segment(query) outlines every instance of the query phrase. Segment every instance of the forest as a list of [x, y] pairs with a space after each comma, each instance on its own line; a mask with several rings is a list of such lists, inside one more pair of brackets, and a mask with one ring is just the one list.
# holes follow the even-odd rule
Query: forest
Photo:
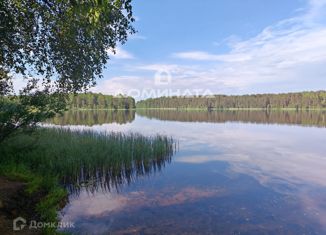
[[207, 110], [221, 109], [292, 109], [300, 110], [307, 109], [326, 109], [326, 91], [316, 91], [314, 92], [301, 92], [293, 93], [271, 94], [236, 95], [195, 96], [191, 96], [177, 97], [178, 96], [168, 97], [152, 98], [140, 101], [136, 103], [137, 108], [155, 108], [178, 109], [209, 109]]
[[131, 109], [135, 108], [135, 101], [132, 97], [120, 96], [104, 95], [100, 93], [81, 93], [76, 95], [70, 94], [69, 99], [68, 109], [110, 109], [114, 110], [121, 109]]
[[298, 125], [303, 126], [326, 127], [326, 111], [308, 111], [304, 110], [302, 111], [282, 110], [278, 111], [262, 110], [223, 110], [206, 112], [206, 110], [180, 110], [170, 109], [166, 110], [162, 109], [139, 109], [136, 113], [140, 116], [159, 120], [185, 122], [192, 122], [221, 123], [234, 122], [264, 124], [275, 124]]

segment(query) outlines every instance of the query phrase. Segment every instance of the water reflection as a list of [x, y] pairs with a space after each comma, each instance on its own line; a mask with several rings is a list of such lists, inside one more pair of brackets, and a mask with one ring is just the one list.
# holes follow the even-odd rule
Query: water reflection
[[[131, 124], [125, 125], [107, 124], [96, 127], [96, 131], [138, 132], [147, 135], [158, 133], [167, 135], [179, 140], [179, 150], [168, 165], [158, 174], [142, 178], [116, 192], [105, 193], [99, 192], [90, 197], [83, 189], [77, 198], [72, 198], [69, 205], [64, 209], [62, 221], [75, 221], [76, 228], [68, 231], [77, 234], [247, 234], [326, 234], [326, 161], [325, 128], [315, 128], [325, 126], [325, 113], [295, 113], [280, 112], [264, 118], [263, 112], [247, 113], [231, 113], [183, 112], [169, 111], [165, 114], [160, 111], [152, 115], [140, 113]], [[296, 125], [256, 125], [256, 123], [287, 123]], [[308, 122], [308, 115], [312, 115], [312, 122]], [[302, 128], [301, 124], [315, 126]]]
[[[61, 181], [66, 187], [72, 196], [78, 196], [81, 191], [93, 194], [101, 192], [106, 193], [111, 192], [112, 188], [119, 193], [121, 187], [136, 181], [139, 178], [160, 172], [166, 164], [171, 162], [171, 158], [176, 151], [176, 142], [171, 138], [163, 136], [145, 137], [135, 134], [126, 135], [118, 134], [111, 134], [104, 148], [98, 143], [99, 152], [95, 156], [96, 152], [92, 151], [90, 146], [89, 152], [93, 158], [89, 159], [81, 158], [74, 162], [68, 162], [69, 165], [57, 173], [61, 176]], [[114, 139], [120, 139], [115, 142]], [[104, 141], [99, 139], [97, 141]]]
[[290, 124], [307, 126], [311, 126], [326, 127], [326, 111], [275, 111], [244, 110], [240, 111], [213, 111], [209, 112], [205, 111], [188, 111], [168, 110], [152, 109], [152, 110], [141, 109], [137, 110], [137, 114], [145, 117], [158, 119], [159, 120], [180, 121], [185, 122], [208, 122], [217, 123], [234, 122], [253, 123], [276, 124]]
[[[189, 111], [167, 110], [152, 109], [152, 110], [140, 109], [136, 111], [138, 115], [152, 119], [171, 121], [192, 122], [208, 122], [215, 123], [236, 122], [249, 123], [272, 124], [286, 124], [308, 126], [326, 127], [326, 111], [264, 111], [258, 110], [226, 111], [213, 111], [209, 112], [205, 111]], [[110, 110], [85, 110], [83, 111], [67, 111], [62, 115], [48, 120], [49, 123], [60, 125], [83, 125], [87, 126], [100, 125], [110, 123], [124, 124], [133, 122], [135, 119], [135, 110], [120, 110], [116, 111]]]
[[57, 125], [83, 125], [87, 126], [100, 125], [106, 123], [113, 123], [124, 124], [132, 122], [135, 118], [135, 111], [133, 110], [87, 110], [83, 111], [67, 111], [62, 115], [58, 115], [53, 118], [48, 120], [48, 122]]
[[124, 165], [120, 165], [112, 167], [99, 167], [92, 171], [82, 168], [80, 173], [77, 177], [75, 176], [68, 176], [63, 179], [69, 192], [73, 196], [79, 196], [81, 191], [85, 191], [88, 193], [94, 194], [96, 192], [111, 192], [112, 188], [118, 192], [123, 185], [128, 185], [133, 182], [135, 182], [137, 178], [150, 175], [159, 172], [164, 168], [166, 164], [171, 162], [172, 153], [162, 157], [155, 157], [151, 160], [146, 160], [142, 159], [137, 161], [129, 162], [130, 167], [125, 167]]

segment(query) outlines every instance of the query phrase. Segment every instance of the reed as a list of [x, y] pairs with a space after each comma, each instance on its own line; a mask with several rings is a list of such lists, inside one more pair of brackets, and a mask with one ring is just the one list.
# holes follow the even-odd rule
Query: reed
[[3, 165], [9, 165], [18, 164], [23, 165], [29, 169], [42, 175], [49, 175], [58, 177], [59, 181], [67, 187], [70, 191], [77, 190], [81, 187], [85, 187], [90, 188], [99, 186], [104, 189], [109, 189], [113, 186], [117, 186], [125, 183], [129, 183], [135, 178], [141, 175], [145, 175], [162, 168], [166, 162], [169, 162], [175, 150], [175, 145], [173, 139], [169, 137], [157, 135], [148, 137], [138, 134], [130, 133], [126, 134], [110, 132], [111, 133], [100, 133], [88, 130], [73, 130], [65, 128], [39, 128], [33, 135], [21, 134], [14, 137], [5, 143], [1, 148], [1, 155], [0, 160]]
[[[8, 139], [0, 144], [0, 174], [15, 180], [27, 182], [26, 198], [38, 198], [34, 209], [39, 219], [45, 222], [58, 222], [57, 212], [66, 201], [68, 193], [77, 196], [82, 188], [89, 192], [104, 190], [118, 189], [122, 184], [128, 184], [138, 177], [160, 170], [166, 163], [170, 162], [176, 146], [174, 140], [168, 137], [159, 135], [148, 137], [139, 134], [105, 133], [99, 133], [87, 130], [73, 130], [65, 128], [46, 128], [42, 127], [31, 133], [20, 133]], [[42, 232], [46, 234], [59, 234], [55, 228], [45, 228]]]

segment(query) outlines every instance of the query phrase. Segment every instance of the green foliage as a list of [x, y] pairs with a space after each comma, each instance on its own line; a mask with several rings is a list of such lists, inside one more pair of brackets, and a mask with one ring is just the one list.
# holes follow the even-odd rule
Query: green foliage
[[[2, 161], [0, 168], [0, 174], [3, 175], [12, 180], [17, 180], [22, 181], [27, 183], [26, 193], [26, 197], [35, 200], [39, 200], [36, 206], [35, 211], [39, 220], [46, 222], [58, 222], [57, 212], [62, 206], [68, 195], [66, 190], [61, 187], [56, 177], [48, 175], [42, 175], [34, 171], [27, 166], [23, 163], [13, 163], [15, 162], [7, 163], [9, 162], [3, 163]], [[42, 234], [62, 234], [57, 232], [55, 228], [45, 228]], [[32, 197], [39, 197], [36, 199]]]
[[100, 93], [83, 93], [75, 95], [70, 95], [69, 100], [70, 100], [68, 106], [69, 109], [113, 109], [115, 110], [120, 109], [124, 109], [126, 110], [135, 108], [135, 100], [131, 97], [120, 96], [104, 95]]
[[44, 120], [52, 117], [59, 112], [65, 108], [65, 96], [59, 93], [54, 93], [50, 95], [44, 92], [36, 91], [37, 92], [27, 94], [23, 92], [18, 96], [0, 96], [0, 143], [7, 137], [12, 134], [16, 131], [20, 129], [25, 130], [30, 130], [34, 128], [37, 123]]
[[[0, 127], [0, 142], [20, 128], [33, 127], [37, 122], [42, 121], [65, 109], [65, 94], [84, 91], [95, 84], [96, 79], [100, 77], [104, 66], [109, 59], [108, 50], [114, 52], [117, 43], [125, 43], [129, 34], [134, 33], [131, 0], [85, 0], [81, 1], [63, 0], [1, 0], [0, 5]], [[28, 84], [17, 96], [13, 94], [12, 76], [22, 76]]]
[[[57, 212], [60, 208], [60, 204], [62, 204], [62, 202], [67, 196], [67, 191], [61, 187], [57, 185], [55, 185], [49, 190], [47, 194], [37, 205], [36, 212], [40, 215], [40, 219], [43, 221], [49, 221], [53, 222], [54, 221], [58, 221], [57, 214]], [[45, 228], [45, 233], [48, 234], [56, 234], [55, 229], [53, 228]]]
[[133, 22], [131, 0], [85, 0], [81, 1], [61, 0], [1, 0], [0, 5], [0, 41], [0, 69], [24, 75], [31, 74], [36, 74], [41, 76], [44, 83], [49, 84], [52, 77], [57, 79], [56, 88], [67, 91], [79, 91], [86, 88], [95, 82], [96, 77], [101, 76], [103, 67], [109, 58], [107, 50], [114, 50], [118, 42], [123, 43], [127, 40], [128, 34], [135, 31], [131, 24]]
[[0, 66], [0, 97], [4, 96], [11, 93], [13, 90], [13, 86], [12, 82], [11, 77], [8, 72], [9, 71], [5, 69]]
[[259, 109], [294, 109], [298, 110], [307, 109], [322, 109], [326, 108], [326, 91], [318, 91], [316, 92], [303, 92], [295, 93], [273, 94], [266, 94], [248, 95], [234, 96], [218, 95], [206, 97], [205, 96], [185, 97], [164, 97], [144, 100], [136, 103], [137, 108], [161, 108], [184, 109], [204, 109], [208, 110], [217, 109], [250, 109], [254, 108]]

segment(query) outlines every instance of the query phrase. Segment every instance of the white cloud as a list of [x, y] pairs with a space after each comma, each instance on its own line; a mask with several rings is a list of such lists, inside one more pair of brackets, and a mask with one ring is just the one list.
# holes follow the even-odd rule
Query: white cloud
[[135, 33], [137, 34], [133, 34], [129, 35], [129, 39], [134, 40], [146, 40], [147, 38], [148, 37]]
[[[233, 35], [223, 41], [230, 49], [228, 53], [220, 54], [204, 51], [191, 51], [172, 53], [173, 57], [180, 60], [173, 63], [162, 63], [138, 65], [131, 68], [138, 78], [130, 77], [124, 77], [111, 79], [105, 85], [101, 84], [101, 89], [108, 87], [116, 89], [120, 88], [124, 90], [151, 88], [155, 89], [154, 78], [157, 71], [168, 71], [172, 76], [172, 82], [169, 87], [175, 89], [209, 89], [214, 93], [243, 93], [276, 92], [322, 89], [326, 89], [326, 9], [326, 0], [309, 0], [307, 9], [298, 16], [283, 20], [267, 27], [254, 37], [245, 40]], [[152, 75], [143, 76], [144, 71], [152, 72]]]
[[[310, 23], [314, 23], [319, 22], [319, 21], [324, 19], [325, 20], [326, 2], [326, 0], [309, 0], [308, 2], [310, 7], [308, 12], [304, 15], [306, 21]], [[324, 22], [325, 24], [325, 21]]]
[[154, 71], [152, 72], [163, 71], [167, 71], [173, 73], [179, 73], [177, 74], [188, 73], [186, 72], [195, 68], [192, 66], [184, 66], [176, 64], [147, 64], [145, 65], [134, 66], [133, 69], [139, 70]]
[[[326, 25], [320, 24], [320, 20], [326, 18], [325, 12], [326, 0], [311, 0], [309, 3], [310, 9], [301, 16], [288, 19], [279, 22], [274, 25], [266, 27], [263, 31], [256, 36], [247, 40], [240, 41], [236, 40], [227, 44], [232, 48], [227, 54], [215, 54], [202, 51], [193, 51], [174, 53], [173, 56], [180, 59], [185, 59], [193, 61], [219, 61], [220, 63], [210, 67], [210, 72], [205, 73], [205, 77], [200, 78], [206, 81], [206, 77], [215, 77], [215, 80], [240, 88], [244, 86], [248, 86], [257, 84], [264, 82], [287, 81], [306, 80], [307, 84], [314, 77], [301, 77], [307, 75], [310, 71], [312, 75], [317, 68], [322, 76], [326, 74], [325, 66], [322, 65], [326, 63]], [[317, 84], [323, 77], [315, 77]]]
[[151, 71], [166, 70], [174, 70], [178, 69], [179, 66], [175, 64], [148, 64], [144, 65], [136, 66], [134, 67], [135, 69]]
[[133, 16], [136, 22], [137, 20], [137, 22], [140, 21], [140, 17], [138, 16]]
[[175, 53], [174, 52], [173, 57], [184, 59], [201, 60], [215, 61], [234, 62], [250, 60], [251, 59], [250, 55], [244, 54], [233, 54], [235, 55], [229, 54], [219, 55], [207, 53], [208, 52], [198, 51], [193, 51], [189, 52], [185, 52]]
[[134, 55], [127, 51], [123, 49], [120, 46], [115, 49], [115, 54], [112, 50], [108, 49], [107, 48], [107, 52], [112, 58], [121, 59], [133, 59], [135, 58]]
[[92, 92], [99, 92], [103, 94], [127, 94], [129, 90], [139, 87], [138, 83], [139, 84], [145, 85], [147, 80], [141, 77], [133, 76], [121, 76], [119, 77], [113, 77], [112, 79], [100, 81], [98, 85], [96, 87], [92, 88], [91, 89]]
[[235, 35], [231, 35], [225, 38], [221, 41], [217, 41], [213, 42], [213, 45], [218, 47], [219, 46], [225, 45], [225, 44], [229, 47], [230, 47], [234, 44], [242, 40], [241, 39], [239, 36]]

